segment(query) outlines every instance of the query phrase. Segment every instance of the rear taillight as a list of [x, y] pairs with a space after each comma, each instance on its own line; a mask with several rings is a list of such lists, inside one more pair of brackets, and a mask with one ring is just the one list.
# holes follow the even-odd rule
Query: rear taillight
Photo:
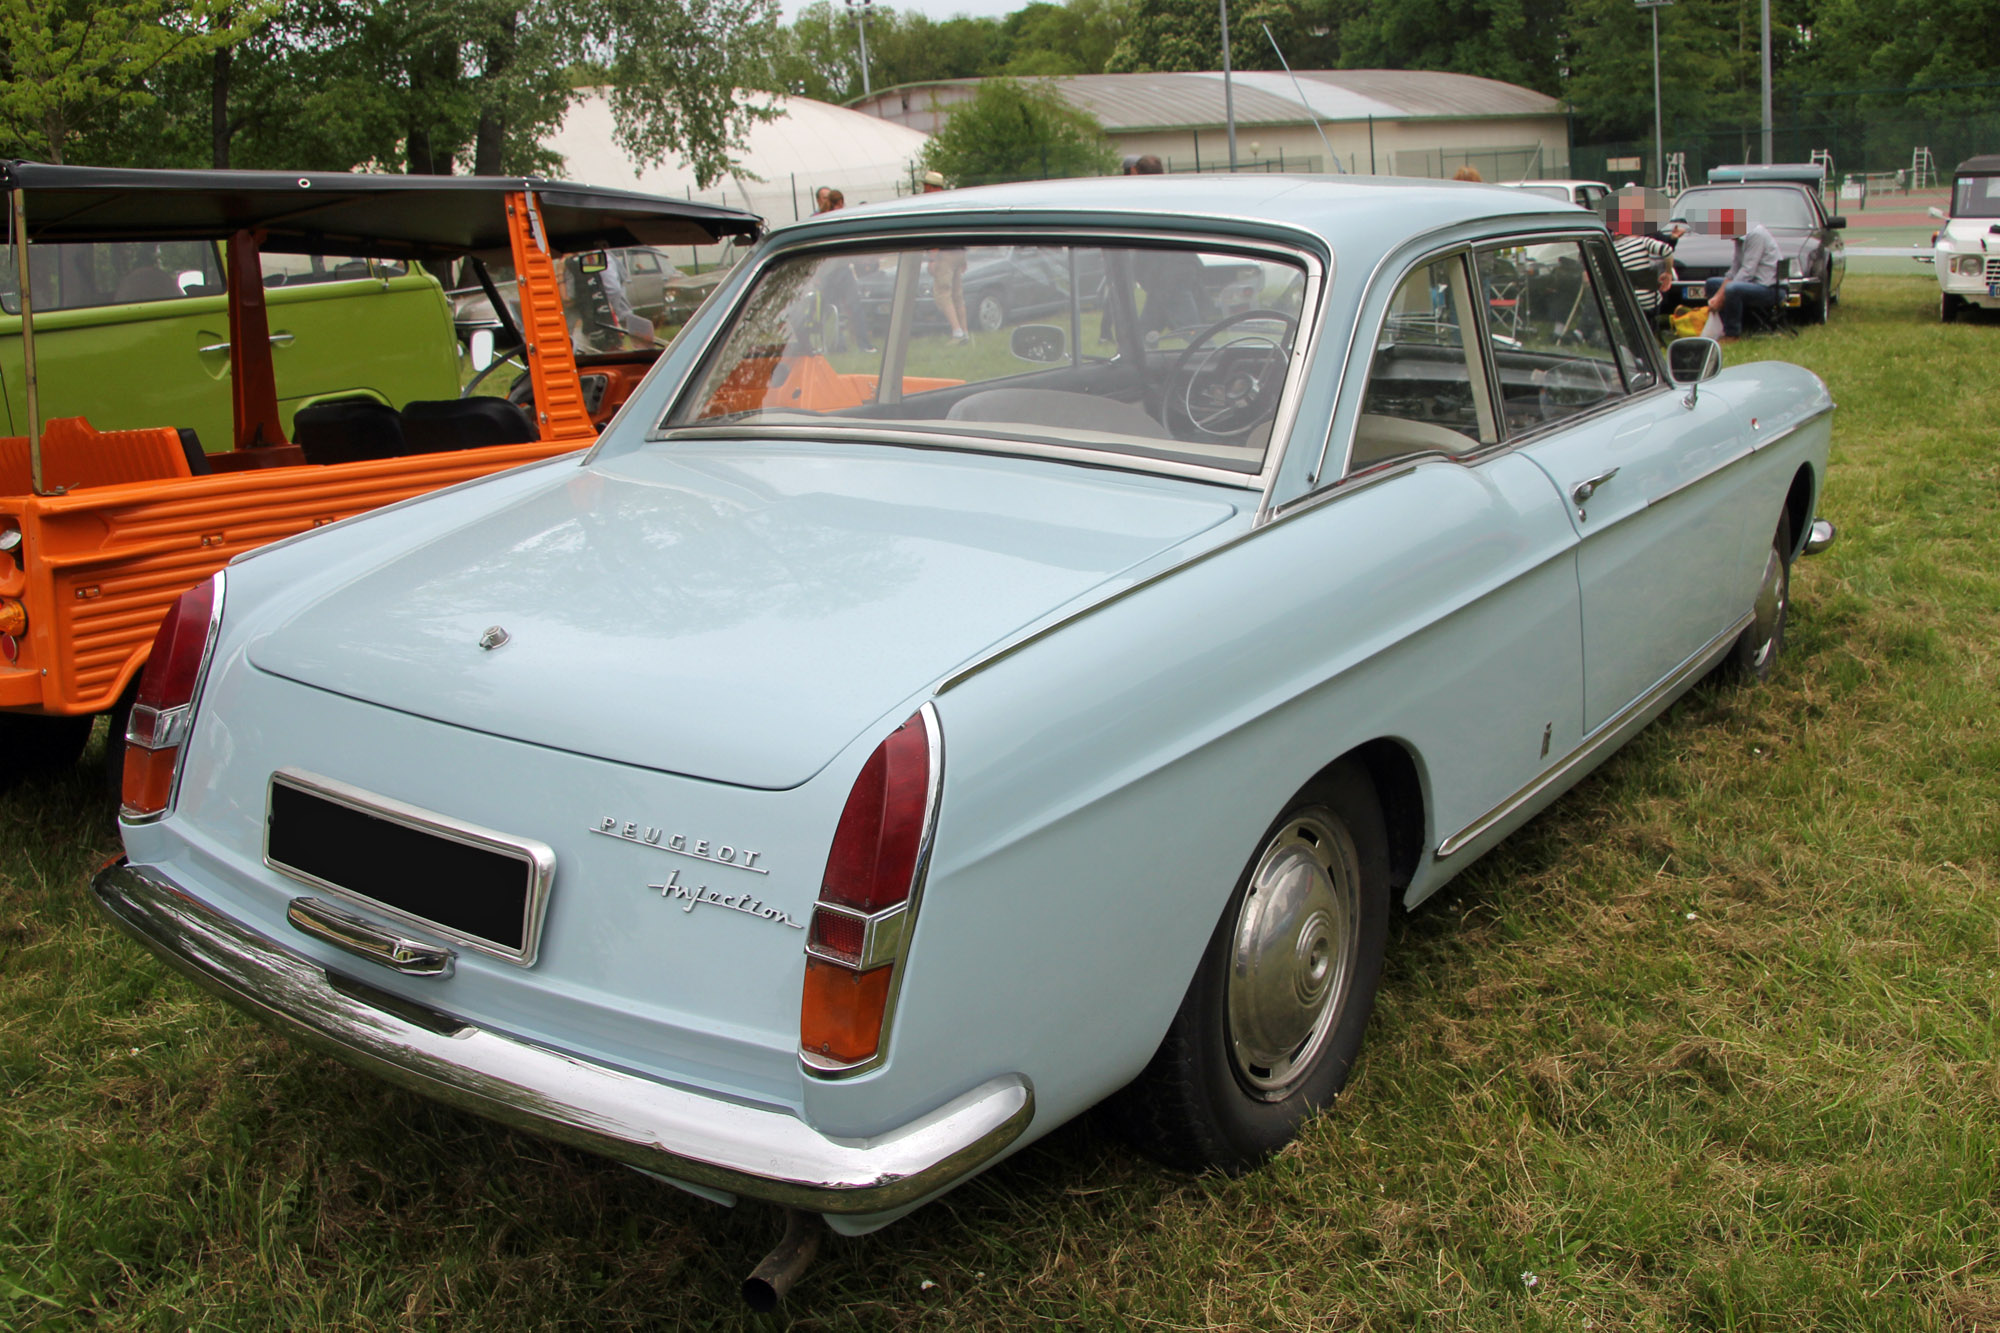
[[194, 704], [220, 619], [223, 576], [221, 572], [181, 594], [159, 627], [130, 712], [123, 769], [121, 817], [130, 823], [158, 819], [171, 806], [183, 745], [192, 723]]
[[935, 712], [928, 703], [877, 746], [857, 777], [838, 823], [806, 944], [807, 962], [801, 1020], [801, 1058], [809, 1069], [824, 1074], [850, 1074], [880, 1061], [900, 982], [900, 971], [922, 883], [941, 776], [941, 741]]

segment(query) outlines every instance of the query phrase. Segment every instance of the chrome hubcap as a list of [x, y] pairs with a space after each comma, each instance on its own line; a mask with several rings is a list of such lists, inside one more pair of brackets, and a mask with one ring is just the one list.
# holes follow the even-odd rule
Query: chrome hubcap
[[1323, 810], [1307, 810], [1287, 822], [1270, 840], [1254, 869], [1234, 927], [1226, 1009], [1231, 1057], [1238, 1079], [1255, 1097], [1272, 1102], [1290, 1096], [1311, 1072], [1346, 998], [1358, 950], [1359, 877], [1356, 853], [1344, 829]]
[[1753, 635], [1757, 647], [1751, 664], [1760, 671], [1770, 662], [1776, 651], [1786, 608], [1786, 567], [1775, 546], [1769, 555], [1765, 572], [1753, 605]]

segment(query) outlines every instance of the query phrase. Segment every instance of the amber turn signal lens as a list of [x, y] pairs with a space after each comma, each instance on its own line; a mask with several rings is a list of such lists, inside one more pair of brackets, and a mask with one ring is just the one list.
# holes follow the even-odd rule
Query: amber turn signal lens
[[882, 1023], [894, 966], [883, 966], [861, 974], [814, 956], [807, 959], [801, 1019], [801, 1047], [806, 1053], [845, 1065], [873, 1058], [880, 1044]]
[[167, 807], [180, 753], [179, 747], [155, 750], [127, 744], [122, 776], [121, 811], [128, 817], [158, 814]]
[[27, 623], [25, 608], [21, 602], [12, 598], [0, 598], [0, 634], [18, 637], [24, 633]]

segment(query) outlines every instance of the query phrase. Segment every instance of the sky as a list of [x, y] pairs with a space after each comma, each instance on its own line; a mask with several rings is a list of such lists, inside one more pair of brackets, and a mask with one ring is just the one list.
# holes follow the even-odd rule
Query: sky
[[[1029, 0], [877, 0], [902, 12], [921, 13], [935, 20], [944, 20], [962, 14], [974, 17], [1001, 18], [1024, 6]], [[810, 0], [780, 0], [783, 21], [789, 24]], [[834, 0], [835, 8], [842, 8], [842, 0]]]

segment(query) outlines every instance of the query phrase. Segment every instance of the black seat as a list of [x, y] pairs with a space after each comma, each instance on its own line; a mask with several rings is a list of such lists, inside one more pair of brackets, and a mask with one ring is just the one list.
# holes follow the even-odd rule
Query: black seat
[[190, 475], [196, 476], [211, 475], [213, 468], [195, 429], [182, 427], [177, 430], [182, 451], [189, 465]]
[[464, 399], [412, 401], [402, 411], [402, 431], [409, 453], [443, 452], [494, 445], [532, 442], [538, 438], [533, 420], [522, 408], [500, 397], [478, 396]]
[[296, 412], [293, 434], [308, 464], [332, 464], [397, 457], [406, 452], [402, 421], [396, 410], [376, 400], [358, 398], [313, 404]]
[[1760, 307], [1746, 303], [1744, 307], [1744, 332], [1781, 332], [1796, 338], [1798, 331], [1791, 320], [1786, 302], [1789, 291], [1788, 284], [1791, 260], [1781, 257], [1777, 263], [1774, 286], [1779, 296], [1772, 306]]

